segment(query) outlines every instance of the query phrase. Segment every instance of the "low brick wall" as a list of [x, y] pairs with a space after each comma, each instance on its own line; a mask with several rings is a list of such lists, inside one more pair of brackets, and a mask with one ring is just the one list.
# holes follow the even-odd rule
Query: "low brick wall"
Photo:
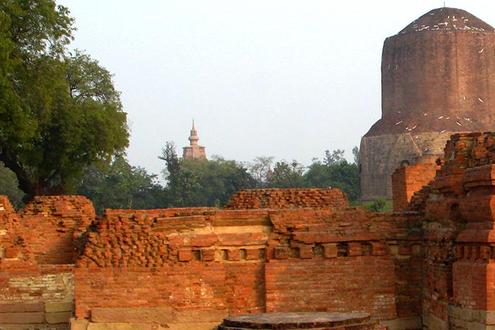
[[[164, 326], [188, 329], [208, 329], [220, 323], [225, 316], [269, 311], [346, 311], [350, 309], [369, 313], [376, 319], [393, 321], [406, 317], [419, 317], [419, 296], [412, 297], [409, 302], [397, 299], [397, 294], [410, 294], [410, 284], [403, 285], [398, 279], [406, 276], [402, 270], [412, 273], [419, 271], [405, 266], [415, 260], [413, 244], [398, 236], [408, 237], [406, 226], [408, 219], [369, 213], [360, 209], [349, 208], [341, 211], [306, 209], [274, 210], [265, 209], [251, 210], [186, 209], [143, 211], [108, 211], [98, 224], [97, 231], [89, 234], [88, 242], [75, 270], [76, 324], [84, 328], [94, 324], [115, 324], [126, 320], [135, 324], [143, 324], [152, 319]], [[416, 306], [403, 315], [398, 303]]]
[[261, 209], [265, 208], [270, 209], [303, 208], [344, 208], [349, 206], [346, 196], [340, 189], [327, 189], [313, 188], [311, 189], [250, 189], [242, 190], [233, 195], [226, 207], [229, 209]]
[[488, 329], [494, 326], [495, 300], [493, 281], [495, 274], [495, 133], [471, 134], [456, 134], [446, 146], [444, 162], [418, 202], [413, 197], [405, 212], [373, 213], [336, 202], [335, 206], [304, 207], [306, 202], [294, 206], [282, 203], [279, 209], [245, 209], [187, 208], [156, 210], [107, 210], [102, 218], [96, 219], [90, 205], [83, 197], [60, 197], [40, 198], [23, 212], [16, 213], [5, 198], [0, 198], [0, 327], [11, 330], [29, 326], [39, 328], [67, 328], [70, 315], [72, 329], [214, 329], [226, 315], [287, 311], [307, 312], [322, 311], [356, 311], [370, 314], [371, 319], [390, 329]]

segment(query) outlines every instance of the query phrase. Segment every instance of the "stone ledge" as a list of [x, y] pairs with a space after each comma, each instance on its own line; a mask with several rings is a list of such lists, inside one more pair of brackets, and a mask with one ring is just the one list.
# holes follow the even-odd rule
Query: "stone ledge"
[[30, 324], [45, 323], [45, 314], [42, 312], [22, 312], [18, 313], [0, 313], [0, 324]]

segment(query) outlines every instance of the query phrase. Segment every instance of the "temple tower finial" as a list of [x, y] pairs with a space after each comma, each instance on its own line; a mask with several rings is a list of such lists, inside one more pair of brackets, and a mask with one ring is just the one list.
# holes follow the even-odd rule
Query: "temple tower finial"
[[205, 147], [198, 145], [199, 137], [198, 133], [195, 126], [195, 122], [193, 118], [192, 121], [192, 127], [190, 131], [190, 135], [189, 138], [190, 144], [188, 147], [184, 147], [183, 150], [183, 158], [206, 159], [205, 148]]

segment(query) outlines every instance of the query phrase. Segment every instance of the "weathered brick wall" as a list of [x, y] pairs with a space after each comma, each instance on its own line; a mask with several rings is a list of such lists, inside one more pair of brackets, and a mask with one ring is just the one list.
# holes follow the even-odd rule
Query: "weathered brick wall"
[[421, 274], [420, 268], [414, 270], [411, 262], [419, 252], [408, 233], [408, 219], [374, 214], [358, 209], [227, 210], [206, 208], [202, 209], [175, 209], [144, 211], [107, 211], [94, 232], [89, 233], [88, 242], [75, 270], [75, 287], [77, 324], [84, 327], [88, 320], [94, 323], [111, 323], [126, 319], [134, 325], [153, 319], [169, 326], [197, 327], [199, 323], [206, 325], [202, 330], [219, 323], [225, 315], [293, 310], [304, 311], [326, 310], [331, 311], [358, 310], [370, 312], [375, 319], [390, 320], [413, 317], [418, 325], [420, 299], [416, 291], [419, 286], [419, 281], [404, 282], [405, 274]]
[[[70, 288], [74, 272], [76, 315], [75, 326], [87, 329], [89, 322], [103, 326], [120, 321], [125, 326], [151, 329], [152, 322], [173, 327], [210, 329], [226, 315], [270, 311], [365, 311], [393, 329], [416, 329], [421, 327], [420, 314], [426, 329], [457, 329], [486, 328], [495, 317], [494, 265], [495, 173], [495, 133], [454, 135], [447, 145], [443, 163], [429, 187], [412, 197], [405, 213], [376, 214], [347, 206], [347, 202], [324, 203], [324, 207], [304, 207], [314, 202], [295, 202], [291, 197], [269, 200], [245, 210], [205, 208], [152, 210], [107, 210], [103, 217], [88, 227], [95, 220], [92, 208], [82, 199], [73, 197], [40, 199], [20, 214], [16, 214], [5, 199], [0, 199], [0, 305], [5, 315], [12, 302], [18, 308], [37, 308], [33, 313], [42, 313], [46, 323], [52, 302], [65, 303], [72, 299]], [[62, 246], [60, 257], [49, 243], [43, 248], [45, 238], [34, 237], [37, 230]], [[84, 245], [74, 270], [68, 265], [73, 259], [77, 240]], [[61, 265], [49, 265], [58, 259]], [[269, 209], [255, 208], [270, 205]]]
[[421, 163], [413, 165], [398, 168], [392, 175], [393, 206], [394, 211], [403, 211], [407, 209], [415, 193], [419, 193], [423, 187], [427, 185], [432, 181], [436, 174], [437, 168], [437, 164], [425, 163]]
[[79, 240], [88, 227], [95, 218], [95, 212], [92, 204], [85, 196], [40, 196], [31, 201], [20, 213], [22, 228], [26, 242], [30, 251], [37, 262], [41, 264], [70, 264], [75, 262]]
[[[0, 262], [4, 259], [8, 258], [8, 259], [20, 257], [23, 247], [23, 240], [19, 233], [18, 226], [19, 228], [19, 218], [17, 214], [6, 196], [0, 196]], [[27, 254], [24, 252], [24, 258], [27, 258]]]
[[[134, 310], [134, 323], [147, 322], [151, 313], [155, 319], [166, 309], [170, 312], [159, 319], [162, 323], [169, 324], [220, 322], [227, 314], [257, 313], [265, 311], [264, 290], [264, 263], [269, 230], [268, 210], [240, 211], [224, 211], [206, 208], [189, 209], [173, 209], [146, 211], [108, 211], [98, 224], [97, 231], [88, 235], [88, 243], [75, 271], [76, 281], [76, 316], [80, 319], [90, 319], [94, 322], [116, 322], [124, 316]], [[108, 316], [100, 317], [102, 313]]]
[[493, 288], [493, 279], [495, 274], [493, 266], [493, 228], [494, 218], [493, 209], [495, 193], [494, 184], [495, 172], [492, 168], [495, 158], [495, 133], [454, 134], [445, 149], [444, 163], [431, 184], [422, 209], [415, 208], [423, 221], [425, 256], [424, 263], [423, 310], [424, 327], [428, 329], [442, 329], [453, 328], [458, 329], [489, 328], [495, 315], [495, 292]]
[[355, 309], [368, 312], [382, 320], [410, 319], [408, 323], [412, 328], [419, 327], [420, 303], [422, 251], [419, 238], [409, 233], [410, 228], [418, 227], [417, 219], [393, 216], [385, 214], [372, 214], [359, 209], [351, 209], [332, 211], [328, 210], [314, 211], [306, 210], [276, 213], [270, 216], [274, 227], [268, 250], [269, 261], [266, 266], [267, 310], [304, 311], [336, 310], [343, 311], [351, 306]]
[[94, 218], [94, 211], [92, 205], [86, 198], [78, 196], [38, 197], [21, 212], [17, 214], [5, 197], [0, 198], [0, 329], [26, 329], [30, 328], [45, 329], [67, 329], [69, 320], [72, 315], [74, 286], [72, 270], [79, 238]]
[[341, 190], [328, 188], [328, 189], [313, 188], [311, 189], [297, 189], [252, 189], [242, 190], [232, 196], [226, 208], [231, 209], [253, 209], [270, 208], [275, 209], [298, 208], [344, 208], [348, 206], [348, 202], [346, 196]]

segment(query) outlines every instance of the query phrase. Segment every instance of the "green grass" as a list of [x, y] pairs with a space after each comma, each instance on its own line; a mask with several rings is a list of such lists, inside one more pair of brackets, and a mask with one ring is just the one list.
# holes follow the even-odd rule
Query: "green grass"
[[379, 210], [374, 209], [378, 206], [380, 206], [376, 204], [379, 203], [378, 200], [372, 201], [355, 201], [351, 202], [351, 205], [356, 207], [360, 207], [366, 209], [366, 210], [376, 212], [392, 212], [393, 208], [393, 204], [391, 200], [387, 200], [383, 199], [383, 207], [379, 208]]

